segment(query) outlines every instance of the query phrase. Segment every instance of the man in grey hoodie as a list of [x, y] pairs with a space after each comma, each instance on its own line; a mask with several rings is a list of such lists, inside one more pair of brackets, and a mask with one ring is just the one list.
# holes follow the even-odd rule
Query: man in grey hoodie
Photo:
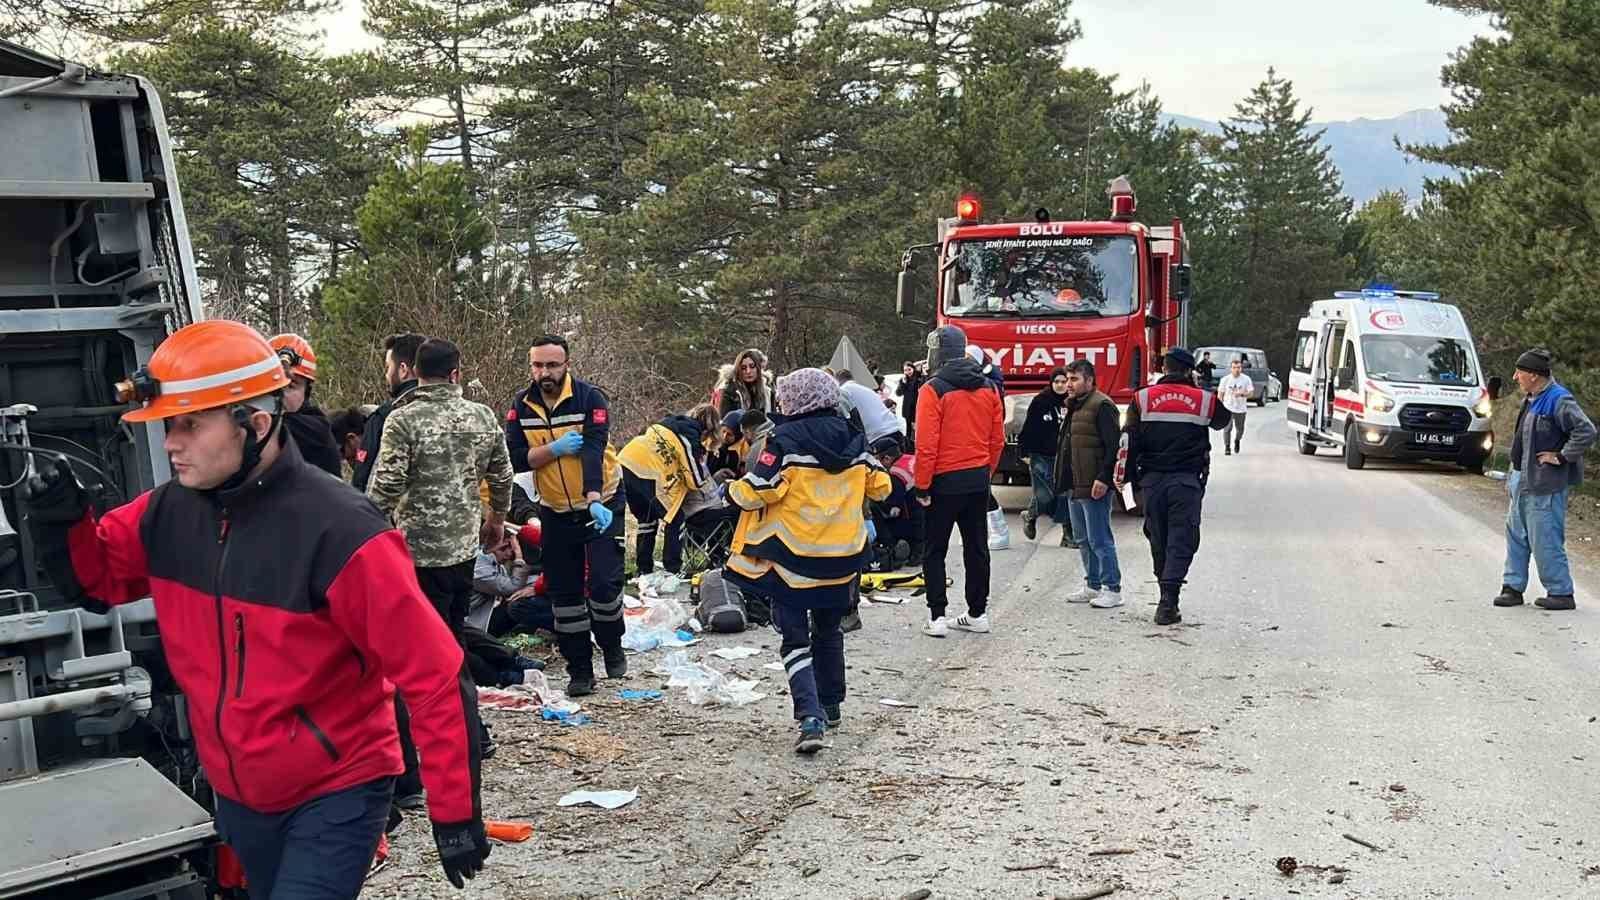
[[1573, 584], [1564, 543], [1568, 491], [1583, 480], [1583, 454], [1596, 441], [1596, 429], [1570, 392], [1552, 379], [1551, 352], [1537, 347], [1523, 353], [1517, 360], [1514, 378], [1525, 397], [1517, 419], [1511, 447], [1511, 469], [1507, 481], [1509, 507], [1506, 522], [1506, 558], [1502, 590], [1493, 602], [1496, 607], [1512, 607], [1524, 604], [1523, 592], [1529, 581], [1529, 560], [1532, 555], [1547, 595], [1534, 602], [1545, 610], [1574, 610]]

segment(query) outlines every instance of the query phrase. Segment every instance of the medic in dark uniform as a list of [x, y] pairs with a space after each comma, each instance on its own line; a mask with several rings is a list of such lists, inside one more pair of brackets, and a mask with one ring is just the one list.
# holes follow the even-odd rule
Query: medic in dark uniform
[[1165, 375], [1154, 384], [1137, 392], [1127, 412], [1127, 476], [1142, 494], [1140, 502], [1145, 518], [1144, 531], [1150, 543], [1155, 574], [1160, 584], [1160, 599], [1154, 621], [1161, 626], [1180, 622], [1179, 594], [1200, 543], [1201, 508], [1209, 466], [1209, 430], [1226, 429], [1231, 417], [1214, 393], [1196, 386], [1194, 378], [1195, 357], [1187, 350], [1173, 347], [1164, 356]]

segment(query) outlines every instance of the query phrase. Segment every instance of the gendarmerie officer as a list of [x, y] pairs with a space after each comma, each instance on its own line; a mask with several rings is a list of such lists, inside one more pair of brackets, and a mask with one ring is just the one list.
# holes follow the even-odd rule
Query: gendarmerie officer
[[1222, 430], [1231, 422], [1230, 414], [1213, 393], [1196, 386], [1194, 378], [1195, 357], [1187, 350], [1173, 347], [1164, 356], [1165, 375], [1154, 384], [1137, 392], [1127, 414], [1128, 449], [1125, 474], [1142, 494], [1140, 503], [1145, 515], [1144, 531], [1150, 543], [1155, 574], [1160, 584], [1160, 598], [1154, 622], [1163, 626], [1180, 622], [1179, 594], [1199, 545], [1202, 503], [1209, 466], [1209, 429]]

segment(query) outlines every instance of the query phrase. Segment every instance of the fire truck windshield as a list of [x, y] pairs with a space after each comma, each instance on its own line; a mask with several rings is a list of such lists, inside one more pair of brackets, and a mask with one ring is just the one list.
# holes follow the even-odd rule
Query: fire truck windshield
[[1003, 238], [952, 242], [942, 265], [944, 312], [949, 317], [1011, 316], [1036, 317], [1088, 316], [1094, 317], [1131, 315], [1137, 308], [1137, 244], [1130, 236], [1061, 236], [1036, 238]]

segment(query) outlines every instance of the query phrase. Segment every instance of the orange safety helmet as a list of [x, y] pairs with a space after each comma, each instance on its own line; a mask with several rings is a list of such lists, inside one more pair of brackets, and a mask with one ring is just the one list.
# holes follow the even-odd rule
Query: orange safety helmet
[[123, 422], [146, 422], [240, 403], [280, 391], [288, 384], [283, 361], [264, 337], [249, 326], [235, 321], [216, 319], [190, 324], [165, 339], [153, 354], [148, 364], [136, 371], [130, 380], [116, 384], [120, 402], [143, 402], [142, 406], [122, 415]]
[[277, 335], [269, 339], [269, 344], [279, 355], [290, 370], [290, 375], [299, 375], [312, 382], [316, 382], [316, 357], [312, 347], [307, 339], [297, 334], [286, 333]]

